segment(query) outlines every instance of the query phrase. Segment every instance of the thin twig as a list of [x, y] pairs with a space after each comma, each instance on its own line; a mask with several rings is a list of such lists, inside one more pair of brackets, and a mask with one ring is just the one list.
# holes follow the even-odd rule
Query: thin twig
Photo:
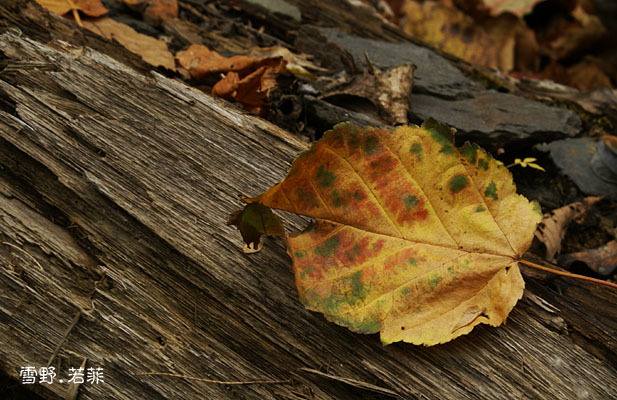
[[244, 381], [228, 381], [212, 380], [203, 378], [186, 376], [178, 374], [167, 373], [163, 372], [153, 372], [145, 373], [136, 373], [136, 375], [141, 376], [167, 376], [171, 377], [180, 378], [208, 383], [224, 385], [240, 385], [263, 384], [275, 384], [288, 383], [291, 381], [289, 379], [285, 380], [266, 380]]
[[298, 370], [305, 372], [313, 374], [336, 381], [341, 382], [346, 384], [357, 388], [374, 392], [398, 398], [401, 396], [396, 392], [390, 389], [382, 387], [365, 382], [350, 378], [324, 373], [318, 370], [303, 367]]
[[57, 355], [62, 345], [66, 339], [73, 328], [74, 328], [78, 321], [81, 315], [81, 311], [78, 311], [73, 318], [73, 319], [65, 331], [61, 339], [58, 343], [54, 351], [50, 357], [48, 361], [47, 365], [48, 369], [51, 365], [54, 359]]
[[581, 275], [571, 273], [554, 269], [537, 264], [526, 260], [520, 259], [519, 262], [529, 267], [549, 272], [554, 274], [586, 281], [592, 282], [598, 284], [603, 285], [617, 289], [617, 284], [602, 280]]
[[11, 247], [21, 252], [27, 256], [36, 263], [36, 264], [42, 272], [45, 272], [44, 268], [41, 265], [33, 256], [23, 249], [17, 246], [7, 242], [2, 242], [0, 243]]

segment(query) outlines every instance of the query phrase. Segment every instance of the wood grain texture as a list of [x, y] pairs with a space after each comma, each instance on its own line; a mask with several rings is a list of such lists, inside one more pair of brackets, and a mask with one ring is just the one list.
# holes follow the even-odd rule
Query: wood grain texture
[[[326, 321], [322, 316], [305, 310], [297, 299], [290, 261], [280, 240], [267, 240], [264, 251], [254, 255], [243, 255], [240, 234], [225, 224], [226, 215], [240, 206], [237, 194], [255, 196], [282, 178], [296, 155], [306, 146], [281, 129], [200, 92], [155, 73], [136, 72], [97, 50], [53, 40], [46, 43], [5, 33], [0, 36], [0, 50], [8, 64], [23, 66], [12, 73], [0, 73], [0, 341], [0, 368], [18, 381], [20, 366], [45, 366], [77, 311], [82, 315], [52, 362], [64, 376], [69, 367], [78, 367], [86, 356], [87, 366], [104, 368], [105, 384], [81, 384], [78, 399], [331, 399], [380, 398], [384, 396], [298, 370], [309, 368], [393, 390], [403, 398], [536, 399], [611, 398], [616, 377], [613, 360], [602, 361], [571, 341], [567, 316], [550, 303], [552, 295], [528, 295], [517, 305], [504, 328], [478, 328], [470, 335], [431, 349], [400, 344], [382, 347], [377, 335], [357, 335]], [[166, 377], [134, 375], [151, 371], [168, 372], [219, 380], [291, 379], [289, 384], [218, 385]], [[47, 399], [63, 398], [69, 385], [34, 385], [33, 389]], [[302, 228], [302, 219], [291, 218], [291, 229]], [[592, 315], [596, 311], [590, 307], [580, 314]], [[615, 294], [602, 294], [610, 301], [615, 302]]]

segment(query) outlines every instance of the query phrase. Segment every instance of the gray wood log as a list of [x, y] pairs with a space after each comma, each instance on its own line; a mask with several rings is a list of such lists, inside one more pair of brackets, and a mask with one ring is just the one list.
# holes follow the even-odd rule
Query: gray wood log
[[[495, 328], [482, 327], [448, 344], [427, 348], [398, 343], [382, 348], [377, 335], [357, 335], [326, 321], [322, 316], [305, 310], [297, 298], [289, 259], [281, 240], [268, 240], [263, 251], [250, 257], [242, 253], [239, 233], [225, 224], [226, 215], [241, 206], [237, 194], [257, 195], [281, 179], [304, 144], [286, 132], [231, 105], [155, 73], [138, 72], [98, 51], [102, 45], [84, 47], [28, 34], [19, 37], [7, 32], [0, 36], [4, 68], [0, 75], [0, 243], [0, 369], [18, 382], [20, 366], [44, 367], [61, 344], [51, 363], [65, 380], [68, 367], [78, 367], [86, 357], [86, 367], [104, 368], [104, 384], [81, 384], [78, 399], [234, 399], [329, 399], [384, 398], [349, 379], [391, 390], [403, 398], [539, 399], [612, 398], [615, 378], [615, 294], [608, 290], [562, 281], [562, 295], [543, 279], [532, 279], [525, 297], [512, 312], [506, 326]], [[223, 385], [159, 376], [136, 376], [152, 370], [225, 381], [290, 380], [285, 384]], [[68, 384], [35, 384], [31, 388], [47, 399], [63, 398], [69, 390]], [[348, 381], [325, 379], [300, 368], [313, 368]], [[65, 24], [58, 18], [45, 16], [50, 26]], [[289, 219], [294, 230], [303, 227], [300, 218]], [[6, 8], [2, 16], [21, 11]], [[31, 6], [25, 14], [40, 12]], [[80, 317], [67, 333], [78, 312]], [[84, 42], [96, 41], [86, 34]]]

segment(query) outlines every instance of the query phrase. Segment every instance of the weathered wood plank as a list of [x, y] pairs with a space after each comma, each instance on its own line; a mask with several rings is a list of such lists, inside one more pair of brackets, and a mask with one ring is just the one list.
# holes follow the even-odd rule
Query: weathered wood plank
[[[158, 75], [138, 73], [97, 51], [53, 40], [49, 45], [4, 33], [0, 38], [0, 50], [8, 62], [38, 62], [40, 66], [0, 75], [0, 246], [0, 344], [1, 369], [18, 380], [19, 366], [44, 366], [78, 310], [82, 314], [54, 361], [62, 375], [88, 357], [88, 366], [105, 368], [105, 385], [81, 385], [80, 399], [246, 398], [251, 399], [309, 398], [330, 399], [376, 398], [380, 396], [304, 373], [299, 368], [328, 369], [329, 373], [388, 388], [407, 398], [611, 398], [615, 369], [571, 342], [563, 315], [539, 296], [528, 296], [515, 308], [505, 328], [478, 328], [471, 335], [432, 349], [400, 344], [382, 347], [376, 335], [360, 336], [327, 322], [319, 315], [306, 311], [297, 300], [289, 259], [280, 240], [269, 240], [263, 252], [250, 256], [242, 255], [239, 233], [225, 225], [225, 216], [239, 205], [237, 194], [256, 195], [280, 179], [304, 144], [269, 123], [236, 110], [233, 106]], [[229, 386], [134, 374], [153, 370], [224, 380], [293, 379], [289, 384]], [[48, 399], [65, 395], [67, 384], [36, 385], [36, 390]], [[300, 219], [293, 219], [293, 227], [301, 227]]]

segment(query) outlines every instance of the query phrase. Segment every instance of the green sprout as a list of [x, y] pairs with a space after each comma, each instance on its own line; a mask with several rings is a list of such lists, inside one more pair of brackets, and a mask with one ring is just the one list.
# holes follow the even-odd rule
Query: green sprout
[[536, 158], [529, 157], [522, 160], [520, 158], [516, 158], [513, 163], [506, 166], [506, 168], [510, 168], [514, 166], [519, 165], [522, 167], [529, 167], [540, 170], [544, 172], [545, 172], [544, 168], [539, 165], [535, 163], [536, 159]]

